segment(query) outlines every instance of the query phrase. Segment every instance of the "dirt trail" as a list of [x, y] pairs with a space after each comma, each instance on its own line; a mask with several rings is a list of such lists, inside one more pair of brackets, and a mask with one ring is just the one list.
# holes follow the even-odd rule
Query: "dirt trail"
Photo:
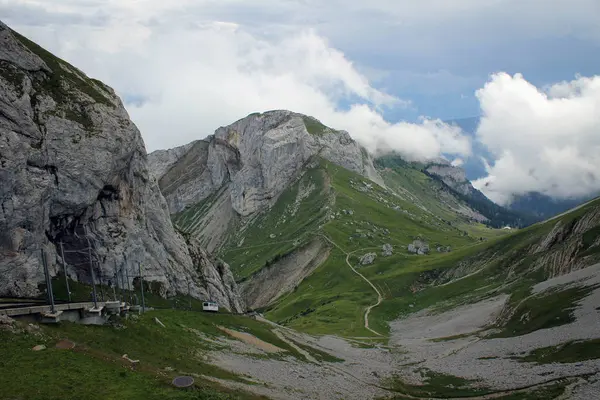
[[262, 340], [250, 334], [229, 329], [221, 326], [216, 326], [221, 330], [229, 335], [238, 339], [248, 344], [255, 346], [268, 353], [276, 353], [286, 351], [278, 347]]
[[[353, 252], [347, 253], [346, 260], [347, 265], [352, 269], [352, 271], [358, 275], [370, 285], [378, 295], [378, 299], [376, 303], [370, 306], [365, 310], [364, 319], [364, 325], [366, 329], [379, 336], [384, 336], [369, 327], [369, 322], [368, 318], [371, 310], [375, 307], [379, 306], [383, 300], [383, 297], [381, 293], [374, 284], [363, 275], [354, 268], [350, 262], [349, 258]], [[359, 251], [364, 249], [354, 251]]]
[[349, 253], [347, 252], [325, 235], [320, 235], [333, 245], [345, 254], [346, 254], [346, 262], [353, 272], [359, 276], [369, 284], [378, 295], [378, 299], [376, 303], [370, 306], [365, 310], [364, 319], [364, 327], [371, 332], [378, 336], [383, 336], [383, 335], [369, 327], [369, 323], [368, 318], [371, 310], [375, 307], [379, 306], [383, 300], [383, 296], [376, 286], [368, 279], [362, 274], [355, 269], [352, 265], [349, 259], [352, 254], [358, 251], [369, 249], [370, 248], [359, 249]]
[[301, 354], [310, 362], [315, 364], [319, 364], [319, 362], [305, 350], [300, 347], [290, 340], [289, 341], [281, 331], [277, 329], [273, 329], [272, 332], [280, 339], [285, 342]]

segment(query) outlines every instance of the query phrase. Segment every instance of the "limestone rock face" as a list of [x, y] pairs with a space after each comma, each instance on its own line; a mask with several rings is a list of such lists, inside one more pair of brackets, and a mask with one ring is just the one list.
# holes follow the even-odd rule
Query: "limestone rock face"
[[211, 257], [205, 250], [201, 248], [196, 240], [192, 239], [187, 241], [192, 263], [195, 267], [201, 284], [197, 286], [196, 290], [191, 293], [195, 298], [205, 298], [216, 302], [233, 311], [241, 312], [245, 310], [245, 305], [228, 264], [221, 260]]
[[453, 166], [445, 160], [440, 159], [426, 167], [425, 171], [432, 175], [436, 175], [447, 185], [458, 192], [466, 196], [471, 195], [474, 189], [466, 176], [466, 171], [462, 168]]
[[[288, 111], [279, 110], [258, 114], [252, 114], [228, 126], [217, 129], [214, 135], [195, 143], [164, 173], [157, 167], [155, 171], [172, 213], [180, 212], [188, 205], [194, 204], [206, 198], [224, 185], [229, 184], [232, 208], [241, 216], [248, 216], [268, 205], [294, 180], [314, 156], [320, 156], [332, 162], [359, 173], [383, 185], [383, 181], [374, 168], [371, 156], [344, 131], [336, 131], [326, 127], [310, 117]], [[157, 159], [165, 157], [165, 153], [154, 152], [150, 154], [151, 166], [160, 165]]]
[[196, 143], [192, 142], [185, 145], [166, 150], [158, 150], [152, 153], [154, 155], [148, 158], [150, 172], [152, 176], [158, 180], [163, 175]]
[[592, 247], [600, 246], [600, 236], [595, 232], [600, 222], [600, 207], [582, 207], [587, 209], [581, 217], [566, 223], [560, 220], [556, 223], [551, 231], [530, 249], [530, 254], [541, 255], [531, 267], [544, 269], [551, 276], [559, 276], [584, 267], [590, 264], [592, 260], [600, 259], [596, 257], [582, 257], [582, 254], [586, 254], [586, 250], [592, 254], [596, 251], [589, 251]]
[[44, 281], [40, 252], [45, 252], [52, 276], [57, 273], [60, 260], [60, 242], [64, 247], [69, 277], [84, 282], [90, 282], [88, 244], [91, 248], [92, 260], [97, 281], [106, 282], [112, 279], [115, 269], [127, 269], [131, 277], [136, 274], [141, 263], [145, 280], [161, 295], [192, 292], [199, 298], [214, 297], [224, 306], [238, 312], [243, 307], [227, 266], [209, 260], [203, 253], [193, 258], [183, 237], [174, 230], [167, 205], [154, 179], [149, 175], [147, 157], [141, 135], [129, 118], [121, 102], [112, 89], [98, 81], [89, 78], [79, 70], [54, 56], [0, 23], [0, 296], [33, 296], [39, 293], [38, 284]]

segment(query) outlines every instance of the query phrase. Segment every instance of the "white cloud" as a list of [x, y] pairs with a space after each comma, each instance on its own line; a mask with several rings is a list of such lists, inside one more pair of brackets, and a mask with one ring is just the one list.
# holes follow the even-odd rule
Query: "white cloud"
[[488, 166], [488, 177], [475, 181], [474, 185], [499, 204], [510, 203], [512, 196], [533, 191], [538, 191], [557, 198], [567, 198], [587, 195], [600, 191], [600, 76], [588, 77], [578, 77], [570, 82], [562, 82], [540, 89], [528, 82], [519, 74], [512, 76], [505, 73], [499, 73], [492, 76], [489, 82], [477, 92], [483, 115], [476, 138], [489, 148], [495, 158], [494, 166]]
[[[357, 0], [340, 1], [294, 0], [183, 0], [175, 2], [149, 0], [0, 0], [0, 12], [11, 26], [110, 85], [132, 103], [127, 107], [143, 134], [149, 150], [174, 146], [202, 137], [251, 112], [285, 108], [315, 116], [331, 127], [345, 129], [373, 151], [398, 150], [411, 159], [434, 158], [445, 152], [461, 158], [470, 153], [470, 143], [458, 129], [424, 117], [418, 124], [386, 122], [381, 110], [412, 105], [372, 83], [396, 78], [396, 88], [418, 94], [467, 93], [483, 73], [474, 66], [483, 63], [486, 72], [499, 63], [515, 70], [536, 60], [535, 55], [525, 54], [523, 63], [515, 63], [531, 45], [565, 39], [600, 43], [600, 15], [597, 0], [520, 1], [516, 0], [423, 0], [374, 0], [366, 4]], [[475, 182], [494, 200], [507, 203], [512, 195], [535, 189], [559, 198], [598, 190], [598, 83], [598, 78], [580, 78], [538, 89], [518, 75], [497, 74], [477, 95], [485, 116], [477, 137], [495, 156], [487, 178]], [[541, 63], [550, 70], [556, 57], [563, 57], [561, 49], [576, 42], [556, 43], [549, 58], [540, 57]], [[571, 61], [586, 68], [594, 63], [580, 57]], [[360, 58], [361, 66], [354, 65], [347, 54]]]
[[451, 163], [452, 166], [457, 167], [462, 167], [460, 166], [464, 165], [464, 160], [460, 158], [455, 158]]
[[403, 122], [389, 123], [379, 114], [366, 105], [356, 105], [346, 112], [337, 112], [322, 116], [322, 121], [331, 126], [349, 131], [353, 137], [374, 153], [386, 153], [392, 151], [397, 151], [409, 160], [421, 160], [439, 158], [443, 153], [467, 155], [471, 154], [471, 144], [469, 139], [463, 135], [459, 127], [448, 125], [439, 120], [423, 118], [419, 124]]
[[176, 146], [207, 136], [220, 126], [229, 124], [252, 112], [276, 109], [286, 109], [314, 116], [333, 128], [348, 130], [351, 135], [374, 151], [395, 150], [412, 159], [434, 158], [443, 153], [469, 154], [470, 144], [457, 128], [447, 126], [439, 121], [424, 119], [419, 124], [389, 123], [381, 116], [384, 107], [407, 107], [410, 103], [376, 89], [345, 55], [312, 30], [301, 30], [274, 37], [257, 35], [234, 22], [219, 20], [183, 21], [179, 24], [167, 24], [156, 19], [172, 10], [165, 10], [159, 2], [150, 1], [142, 11], [135, 2], [111, 3], [116, 16], [97, 29], [79, 23], [60, 26], [14, 27], [73, 63], [88, 73], [109, 83], [125, 98], [136, 98], [127, 106], [130, 114], [142, 132], [149, 151]]

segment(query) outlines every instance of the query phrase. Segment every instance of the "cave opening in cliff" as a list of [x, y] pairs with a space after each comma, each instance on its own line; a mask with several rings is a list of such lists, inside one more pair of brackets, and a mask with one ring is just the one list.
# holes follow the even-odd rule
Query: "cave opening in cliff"
[[[86, 223], [79, 217], [68, 216], [58, 216], [50, 218], [50, 227], [46, 233], [47, 238], [54, 244], [58, 255], [66, 264], [69, 271], [75, 271], [76, 280], [83, 283], [92, 283], [92, 278], [90, 268], [90, 262], [96, 279], [98, 281], [100, 268], [99, 269], [100, 261], [95, 248], [95, 242], [89, 233]], [[102, 281], [101, 275], [99, 280]]]

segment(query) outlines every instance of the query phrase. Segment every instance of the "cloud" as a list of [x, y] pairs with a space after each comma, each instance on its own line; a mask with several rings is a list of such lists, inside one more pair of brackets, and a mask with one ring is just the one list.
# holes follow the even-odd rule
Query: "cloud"
[[351, 135], [373, 153], [382, 154], [395, 151], [401, 154], [404, 158], [414, 161], [430, 160], [442, 156], [442, 154], [467, 155], [471, 154], [471, 142], [458, 127], [448, 125], [439, 120], [428, 119], [423, 117], [419, 123], [409, 123], [405, 122], [389, 123], [379, 114], [366, 105], [353, 105], [349, 111], [332, 113], [323, 117], [322, 121], [331, 126], [349, 131]]
[[456, 167], [460, 167], [464, 165], [464, 160], [460, 158], [455, 158], [451, 163], [452, 166]]
[[[458, 0], [451, 2], [436, 0], [319, 1], [315, 0], [182, 0], [175, 2], [156, 0], [0, 0], [0, 13], [10, 25], [97, 78], [113, 86], [126, 101], [129, 112], [142, 131], [149, 150], [174, 146], [202, 137], [251, 112], [285, 108], [315, 116], [331, 127], [345, 129], [375, 153], [395, 149], [411, 159], [435, 158], [444, 153], [450, 159], [465, 159], [471, 152], [471, 143], [458, 128], [447, 126], [437, 119], [421, 118], [417, 123], [391, 122], [388, 116], [419, 112], [419, 100], [436, 98], [439, 104], [427, 107], [438, 116], [463, 115], [476, 105], [475, 98], [457, 99], [482, 85], [490, 70], [524, 71], [537, 83], [553, 82], [574, 73], [573, 65], [580, 66], [587, 77], [595, 74], [600, 40], [600, 13], [590, 12], [598, 8], [597, 0], [520, 1], [516, 0]], [[505, 203], [516, 193], [535, 189], [559, 198], [593, 190], [598, 180], [597, 141], [591, 133], [597, 128], [597, 103], [593, 103], [596, 78], [580, 78], [538, 89], [518, 75], [497, 74], [476, 94], [485, 117], [474, 144], [488, 147], [493, 155], [487, 178], [475, 182], [492, 198]], [[529, 66], [537, 67], [538, 75], [531, 76]], [[409, 93], [415, 103], [402, 97]]]
[[[124, 99], [132, 118], [141, 131], [149, 151], [181, 145], [206, 136], [215, 130], [253, 112], [275, 109], [287, 109], [314, 116], [333, 128], [348, 130], [351, 135], [374, 151], [395, 150], [411, 159], [435, 158], [444, 153], [469, 154], [471, 145], [458, 128], [448, 126], [439, 121], [424, 118], [417, 124], [387, 122], [382, 115], [385, 109], [407, 107], [410, 103], [375, 87], [345, 55], [312, 29], [304, 29], [275, 36], [259, 35], [234, 21], [222, 20], [178, 20], [178, 24], [166, 23], [165, 15], [180, 15], [180, 8], [165, 9], [164, 2], [149, 1], [143, 10], [136, 8], [136, 2], [109, 2], [115, 10], [109, 14], [116, 15], [95, 30], [80, 22], [58, 26], [13, 26], [90, 74], [111, 84]], [[73, 13], [74, 3], [65, 2], [64, 13]], [[48, 13], [50, 9], [42, 8], [40, 12]]]
[[493, 200], [501, 204], [509, 204], [514, 195], [524, 194], [530, 191], [538, 191], [556, 198], [567, 198], [588, 195], [600, 191], [600, 76], [578, 77], [574, 81], [557, 83], [540, 89], [530, 83], [520, 74], [510, 75], [502, 72], [492, 76], [489, 82], [476, 93], [483, 114], [476, 138], [491, 151], [495, 160], [493, 164], [487, 166], [488, 176], [473, 183]]

